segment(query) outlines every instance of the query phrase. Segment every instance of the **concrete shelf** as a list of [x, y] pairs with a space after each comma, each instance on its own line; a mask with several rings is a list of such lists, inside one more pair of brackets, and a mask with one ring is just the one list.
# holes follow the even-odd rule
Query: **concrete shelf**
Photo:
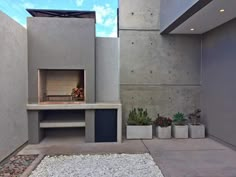
[[40, 128], [68, 128], [72, 127], [70, 128], [75, 127], [85, 127], [85, 120], [45, 120], [41, 122], [40, 123]]
[[[85, 127], [85, 142], [95, 142], [96, 138], [95, 129], [95, 122], [101, 117], [101, 121], [97, 121], [96, 125], [103, 127], [103, 125], [106, 125], [106, 122], [114, 122], [112, 117], [116, 117], [115, 127], [113, 127], [117, 129], [115, 133], [116, 138], [116, 142], [121, 143], [122, 141], [122, 107], [120, 103], [107, 103], [101, 102], [103, 103], [91, 103], [71, 104], [65, 103], [59, 104], [53, 103], [55, 104], [27, 104], [27, 107], [29, 118], [28, 117], [30, 127], [33, 127], [29, 131], [29, 137], [30, 135], [29, 142], [32, 144], [36, 144], [40, 142], [44, 135], [44, 130], [50, 128], [68, 128]], [[110, 114], [115, 111], [116, 115], [110, 117]], [[101, 139], [96, 141], [109, 141]], [[102, 134], [98, 136], [97, 132], [97, 140], [99, 136], [103, 136]], [[83, 114], [78, 114], [81, 110]], [[102, 115], [109, 115], [104, 117], [104, 120]], [[105, 129], [109, 132], [109, 128]], [[102, 121], [102, 124], [98, 123]]]

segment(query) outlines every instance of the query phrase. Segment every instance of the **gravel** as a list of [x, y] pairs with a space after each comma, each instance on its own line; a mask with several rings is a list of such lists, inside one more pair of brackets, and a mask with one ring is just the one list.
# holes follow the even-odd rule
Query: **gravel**
[[49, 157], [51, 156], [46, 156], [32, 173], [29, 177], [163, 177], [162, 173], [149, 154], [111, 154], [107, 155], [83, 155], [61, 156], [57, 156]]

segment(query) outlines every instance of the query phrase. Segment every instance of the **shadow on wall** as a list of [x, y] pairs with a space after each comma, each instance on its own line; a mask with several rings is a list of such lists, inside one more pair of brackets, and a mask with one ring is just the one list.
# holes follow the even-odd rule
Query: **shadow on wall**
[[20, 25], [12, 19], [0, 11], [0, 37], [1, 41], [0, 54], [0, 76], [1, 86], [5, 86], [0, 88], [0, 129], [0, 161], [10, 154], [27, 141], [27, 115], [26, 111], [27, 95], [27, 36], [26, 29]]

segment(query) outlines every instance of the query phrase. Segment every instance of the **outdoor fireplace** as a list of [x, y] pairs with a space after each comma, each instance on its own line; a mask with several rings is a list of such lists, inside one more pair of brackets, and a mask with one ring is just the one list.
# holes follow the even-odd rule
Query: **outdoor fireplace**
[[39, 70], [38, 71], [38, 97], [39, 103], [78, 103], [85, 102], [86, 98], [85, 97], [85, 71], [83, 70], [57, 70], [41, 69]]

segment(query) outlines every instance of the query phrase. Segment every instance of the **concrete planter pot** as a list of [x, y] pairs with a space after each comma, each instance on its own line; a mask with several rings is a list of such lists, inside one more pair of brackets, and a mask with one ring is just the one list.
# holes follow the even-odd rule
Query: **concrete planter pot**
[[188, 125], [173, 125], [172, 129], [173, 131], [173, 137], [179, 139], [184, 139], [188, 138]]
[[140, 125], [127, 125], [127, 129], [126, 133], [127, 139], [152, 139], [152, 125], [148, 125], [144, 126], [142, 125], [138, 126]]
[[171, 126], [166, 127], [162, 127], [158, 126], [156, 128], [156, 134], [158, 138], [163, 139], [170, 139], [171, 137]]
[[189, 128], [189, 133], [191, 138], [197, 138], [195, 139], [200, 138], [205, 138], [205, 126], [201, 124], [202, 125], [191, 125], [190, 123]]

